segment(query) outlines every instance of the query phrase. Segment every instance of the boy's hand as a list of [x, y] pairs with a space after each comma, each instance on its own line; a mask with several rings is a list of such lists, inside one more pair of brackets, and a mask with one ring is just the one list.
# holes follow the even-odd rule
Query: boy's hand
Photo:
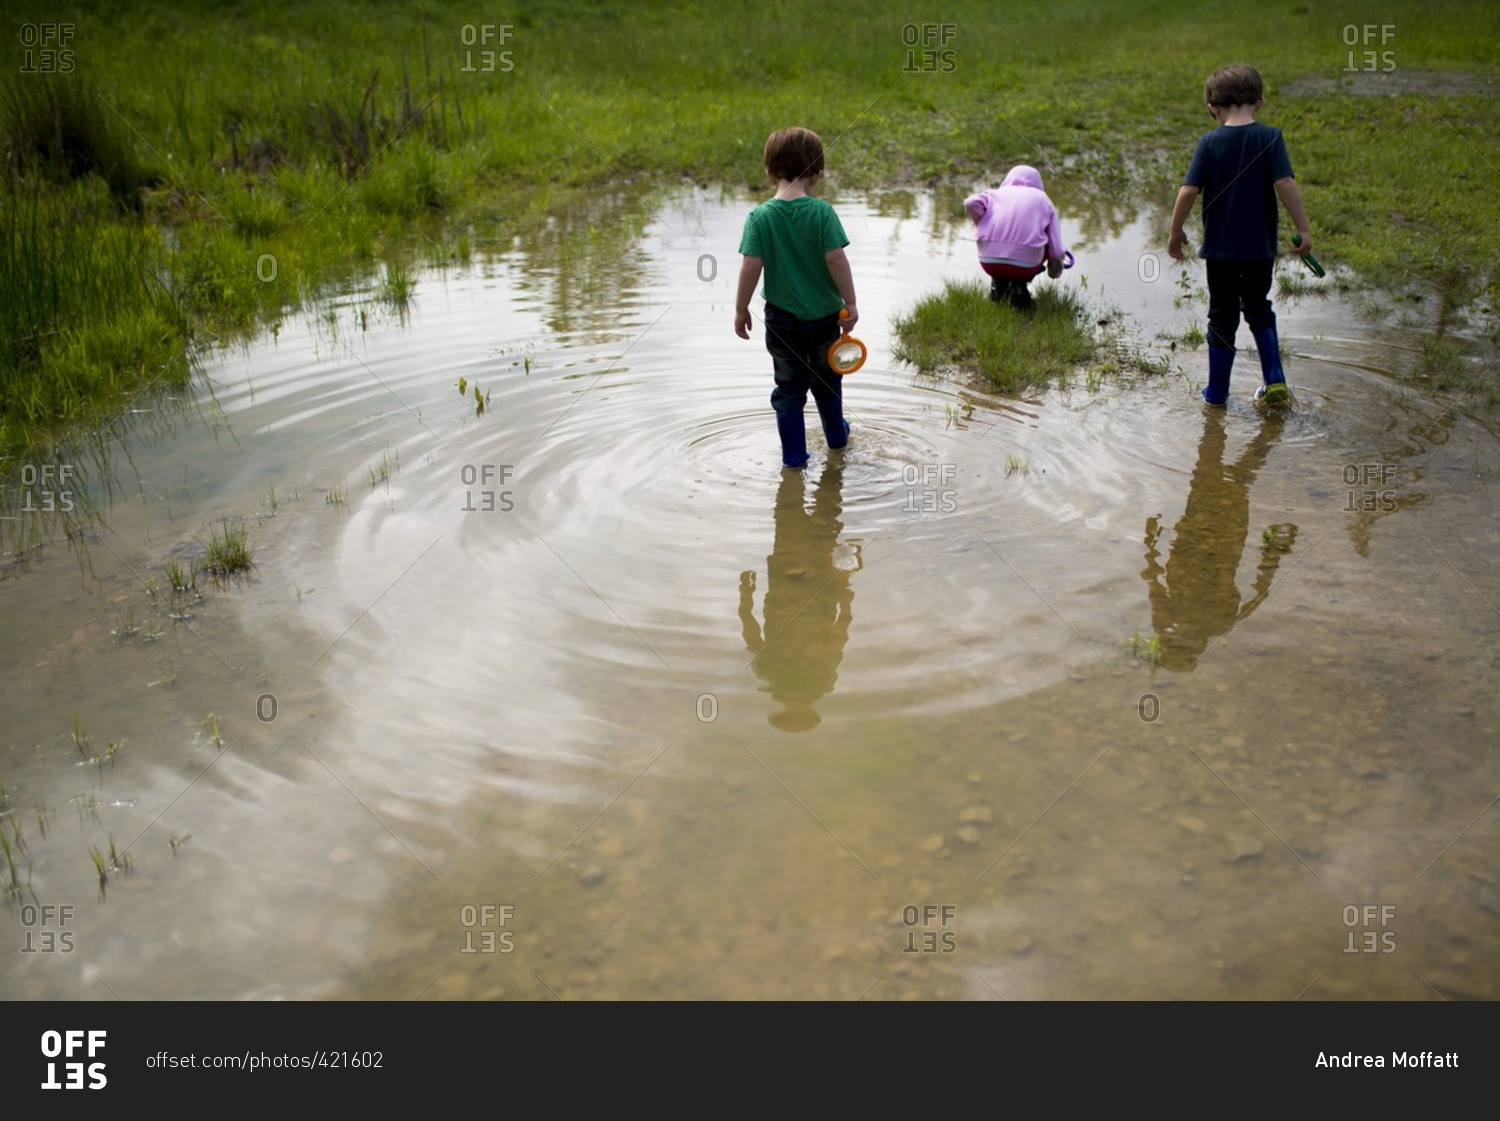
[[857, 307], [853, 302], [846, 304], [845, 309], [848, 313], [847, 317], [840, 315], [839, 324], [841, 331], [845, 334], [850, 333], [857, 322], [859, 317]]
[[1063, 260], [1059, 259], [1050, 259], [1047, 264], [1047, 273], [1050, 279], [1055, 279], [1060, 278], [1064, 270]]
[[1183, 231], [1178, 230], [1171, 233], [1167, 244], [1167, 253], [1170, 258], [1177, 261], [1184, 260], [1183, 248], [1186, 240]]
[[741, 339], [750, 339], [751, 317], [748, 310], [736, 311], [735, 322], [735, 329], [736, 333]]
[[1299, 245], [1294, 245], [1294, 251], [1301, 257], [1305, 258], [1312, 252], [1312, 246], [1310, 230], [1304, 229], [1300, 229], [1296, 232], [1300, 237], [1301, 241]]

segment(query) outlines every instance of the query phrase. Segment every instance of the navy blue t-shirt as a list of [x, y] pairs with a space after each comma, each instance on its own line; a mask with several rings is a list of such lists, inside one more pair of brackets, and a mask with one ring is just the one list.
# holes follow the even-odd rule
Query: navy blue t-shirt
[[1281, 130], [1256, 122], [1244, 125], [1222, 125], [1200, 139], [1183, 184], [1201, 190], [1201, 215], [1204, 228], [1203, 243], [1198, 255], [1207, 260], [1265, 260], [1277, 256], [1277, 199], [1274, 182], [1293, 175]]

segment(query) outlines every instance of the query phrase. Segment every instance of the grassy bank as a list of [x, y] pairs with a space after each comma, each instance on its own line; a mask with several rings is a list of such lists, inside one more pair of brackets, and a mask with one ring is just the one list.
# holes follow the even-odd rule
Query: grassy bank
[[1372, 23], [1361, 5], [1274, 4], [1229, 29], [1213, 10], [1148, 3], [876, 4], [814, 36], [785, 34], [808, 21], [802, 5], [522, 3], [500, 12], [442, 1], [403, 6], [334, 0], [314, 5], [6, 5], [9, 76], [0, 87], [0, 332], [0, 449], [11, 448], [55, 422], [94, 422], [124, 408], [141, 387], [185, 378], [189, 345], [271, 321], [357, 270], [382, 262], [396, 275], [500, 238], [576, 190], [623, 180], [641, 194], [684, 180], [758, 183], [760, 146], [769, 130], [794, 121], [819, 129], [830, 143], [830, 178], [847, 186], [989, 179], [1016, 161], [1057, 168], [1082, 193], [1170, 202], [1197, 136], [1209, 125], [1200, 103], [1203, 76], [1224, 61], [1253, 60], [1271, 83], [1263, 119], [1286, 129], [1322, 259], [1382, 285], [1411, 286], [1445, 314], [1494, 301], [1500, 230], [1487, 211], [1500, 157], [1500, 128], [1493, 115], [1500, 18], [1489, 3], [1389, 4], [1372, 75], [1345, 29]]

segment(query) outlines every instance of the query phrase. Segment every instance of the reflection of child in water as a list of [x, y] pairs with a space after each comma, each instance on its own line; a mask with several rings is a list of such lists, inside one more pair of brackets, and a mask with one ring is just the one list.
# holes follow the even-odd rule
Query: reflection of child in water
[[1028, 283], [1045, 269], [1054, 280], [1062, 274], [1066, 249], [1062, 240], [1058, 211], [1044, 191], [1040, 175], [1032, 166], [1018, 165], [1010, 170], [999, 188], [983, 191], [965, 199], [965, 209], [976, 225], [976, 238], [981, 266], [992, 279], [991, 299], [997, 302], [1008, 299], [1014, 308], [1028, 311], [1033, 305]]
[[767, 559], [767, 582], [763, 606], [764, 629], [754, 617], [755, 572], [747, 571], [741, 574], [739, 608], [746, 648], [753, 654], [752, 665], [763, 686], [782, 707], [768, 716], [770, 725], [786, 731], [806, 731], [821, 723], [814, 704], [833, 690], [850, 626], [853, 591], [849, 584], [849, 570], [836, 565], [834, 556], [840, 530], [842, 464], [830, 460], [817, 483], [812, 512], [805, 510], [803, 475], [784, 471], [776, 498], [774, 551]]
[[1281, 429], [1277, 414], [1269, 415], [1236, 463], [1223, 463], [1226, 440], [1224, 412], [1212, 411], [1207, 415], [1184, 514], [1175, 526], [1169, 558], [1164, 569], [1158, 562], [1159, 518], [1148, 518], [1144, 542], [1146, 565], [1141, 574], [1148, 583], [1154, 628], [1161, 641], [1161, 664], [1178, 671], [1191, 671], [1208, 648], [1209, 640], [1225, 634], [1263, 602], [1274, 580], [1280, 558], [1295, 540], [1296, 526], [1277, 526], [1275, 539], [1264, 544], [1251, 598], [1242, 605], [1235, 579], [1249, 532], [1249, 489]]

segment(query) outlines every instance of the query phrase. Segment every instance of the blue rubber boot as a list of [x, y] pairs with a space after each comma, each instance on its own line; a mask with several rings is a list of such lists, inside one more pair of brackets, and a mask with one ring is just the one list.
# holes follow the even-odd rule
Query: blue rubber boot
[[843, 415], [841, 398], [834, 397], [816, 401], [828, 446], [832, 451], [846, 447], [850, 430], [849, 424]]
[[1209, 356], [1209, 377], [1207, 386], [1202, 391], [1203, 398], [1209, 405], [1222, 406], [1227, 402], [1231, 372], [1236, 353], [1234, 349], [1210, 346], [1208, 350]]
[[1262, 368], [1264, 385], [1256, 394], [1257, 399], [1270, 403], [1285, 402], [1291, 394], [1285, 383], [1285, 377], [1279, 356], [1279, 341], [1276, 327], [1273, 325], [1252, 330]]
[[776, 413], [777, 424], [783, 452], [783, 467], [802, 469], [808, 463], [809, 457], [806, 447], [805, 419], [802, 410], [792, 412]]

